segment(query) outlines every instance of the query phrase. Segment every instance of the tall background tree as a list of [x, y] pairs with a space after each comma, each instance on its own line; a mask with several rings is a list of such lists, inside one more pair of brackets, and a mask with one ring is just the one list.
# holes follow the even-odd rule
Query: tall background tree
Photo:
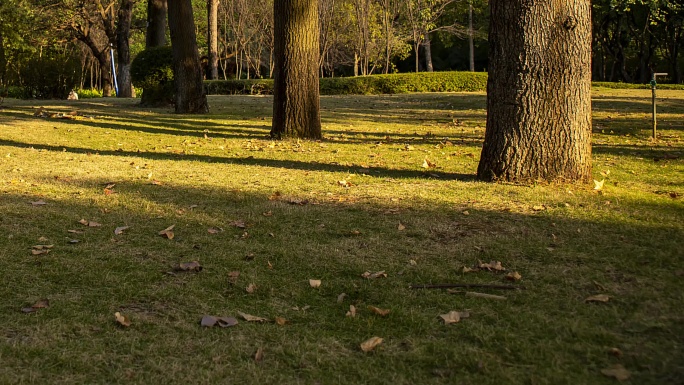
[[169, 0], [168, 5], [168, 18], [173, 54], [173, 67], [175, 91], [175, 113], [208, 113], [208, 104], [203, 82], [203, 75], [198, 50], [191, 0]]
[[584, 0], [547, 0], [532, 2], [524, 0], [491, 0], [491, 19], [489, 40], [490, 46], [490, 67], [487, 91], [487, 124], [484, 144], [478, 170], [478, 178], [485, 180], [519, 181], [542, 180], [586, 180], [591, 176], [591, 4]]
[[274, 52], [275, 62], [273, 118], [271, 136], [275, 138], [292, 137], [317, 139], [321, 137], [320, 107], [318, 70], [319, 48], [318, 0], [274, 0], [275, 29]]
[[130, 33], [134, 3], [134, 0], [121, 0], [121, 4], [118, 13], [116, 31], [116, 36], [118, 63], [117, 75], [119, 88], [118, 97], [135, 97], [135, 92], [131, 79], [130, 68], [131, 64], [130, 43]]
[[218, 10], [219, 0], [207, 0], [207, 12], [208, 22], [207, 31], [208, 53], [208, 59], [206, 77], [209, 80], [213, 80], [218, 79]]
[[147, 0], [147, 26], [145, 38], [146, 38], [146, 42], [145, 46], [148, 48], [162, 46], [166, 45], [167, 19], [168, 9], [167, 0]]

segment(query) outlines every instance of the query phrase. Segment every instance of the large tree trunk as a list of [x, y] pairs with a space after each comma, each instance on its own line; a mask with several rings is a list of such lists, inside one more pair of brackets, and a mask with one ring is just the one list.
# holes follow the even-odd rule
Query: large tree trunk
[[148, 48], [166, 45], [167, 12], [167, 0], [148, 0], [148, 13], [147, 20], [146, 43], [146, 48]]
[[487, 125], [484, 145], [478, 169], [478, 178], [485, 180], [521, 181], [542, 180], [558, 180], [562, 181], [587, 180], [591, 174], [591, 4], [585, 0], [491, 0], [490, 5], [491, 13], [488, 93], [487, 98]]
[[218, 79], [218, 12], [219, 0], [207, 0], [208, 27], [207, 30], [208, 52], [208, 66], [206, 75], [207, 79], [212, 80]]
[[204, 88], [202, 70], [198, 51], [192, 5], [191, 0], [169, 0], [168, 5], [168, 19], [172, 44], [175, 93], [175, 113], [208, 113], [208, 108], [207, 98]]
[[318, 0], [274, 0], [274, 7], [274, 48], [275, 60], [274, 83], [274, 106], [271, 136], [279, 139], [284, 136], [316, 139], [321, 138], [320, 106], [318, 69], [319, 48]]
[[123, 0], [120, 8], [118, 12], [118, 24], [116, 32], [117, 38], [117, 51], [119, 66], [118, 71], [119, 97], [135, 97], [130, 73], [131, 60], [130, 55], [130, 31], [134, 1], [132, 0]]

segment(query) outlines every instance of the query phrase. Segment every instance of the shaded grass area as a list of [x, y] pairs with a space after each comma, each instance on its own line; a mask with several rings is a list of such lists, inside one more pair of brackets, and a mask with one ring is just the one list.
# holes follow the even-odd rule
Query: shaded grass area
[[[0, 257], [3, 267], [0, 312], [0, 382], [81, 383], [464, 383], [610, 384], [616, 381], [602, 376], [599, 371], [619, 362], [632, 372], [632, 384], [678, 383], [684, 381], [681, 293], [684, 204], [670, 197], [684, 194], [682, 93], [663, 91], [660, 141], [650, 142], [646, 91], [594, 90], [595, 179], [606, 179], [602, 195], [583, 185], [513, 185], [480, 183], [474, 180], [485, 117], [483, 94], [421, 94], [377, 97], [323, 97], [324, 141], [267, 141], [270, 120], [270, 97], [211, 97], [212, 113], [208, 116], [176, 116], [165, 110], [142, 110], [125, 100], [44, 104], [49, 111], [79, 111], [88, 117], [67, 120], [32, 117], [36, 105], [9, 99], [0, 114]], [[497, 260], [523, 276], [524, 291], [479, 291], [507, 296], [507, 301], [493, 301], [440, 291], [408, 289], [410, 284], [463, 283], [505, 284], [503, 274], [461, 271], [479, 261]], [[283, 326], [242, 322], [232, 329], [201, 329], [198, 322], [204, 314], [236, 316], [238, 311], [269, 318], [284, 317], [290, 322]], [[453, 325], [442, 325], [437, 316], [451, 310], [470, 311], [471, 317]], [[199, 273], [169, 273], [177, 263], [198, 260], [205, 268]], [[384, 337], [384, 343], [370, 353], [361, 353], [359, 343], [373, 336]], [[19, 310], [42, 298], [50, 299], [51, 307], [28, 315]], [[134, 324], [125, 330], [114, 323], [114, 311], [128, 315]], [[31, 256], [32, 245], [55, 244], [49, 254]], [[388, 278], [365, 280], [362, 272], [386, 270]], [[584, 303], [593, 294], [610, 294], [609, 303]], [[175, 224], [175, 238], [169, 241], [156, 233]], [[386, 318], [371, 314], [368, 305], [392, 310]], [[77, 222], [83, 218], [103, 224], [89, 229]], [[359, 309], [356, 318], [344, 317], [351, 304]], [[263, 363], [252, 359], [258, 347], [264, 350]], [[422, 166], [425, 157], [438, 166], [427, 171]], [[229, 283], [230, 271], [241, 272], [236, 284]], [[310, 288], [308, 279], [323, 280], [319, 289]], [[118, 226], [132, 226], [121, 235], [113, 235]], [[244, 290], [251, 282], [258, 287], [251, 295]], [[610, 348], [620, 348], [621, 359], [610, 354]], [[244, 220], [245, 230], [230, 224]]]

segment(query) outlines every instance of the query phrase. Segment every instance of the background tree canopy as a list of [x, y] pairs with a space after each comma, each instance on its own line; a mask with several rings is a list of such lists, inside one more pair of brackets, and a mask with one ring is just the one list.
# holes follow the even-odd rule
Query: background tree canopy
[[[472, 39], [472, 54], [475, 71], [487, 71], [487, 58], [489, 17], [488, 0], [320, 0], [320, 75], [324, 77], [419, 71], [468, 70], [470, 59], [469, 39]], [[25, 71], [28, 63], [51, 63], [50, 58], [80, 62], [80, 69], [62, 75], [77, 76], [76, 87], [103, 89], [107, 95], [111, 87], [109, 45], [117, 49], [118, 14], [124, 0], [4, 0], [0, 6], [0, 86], [30, 87], [35, 80]], [[646, 83], [653, 72], [669, 72], [669, 77], [660, 81], [682, 83], [684, 36], [684, 6], [676, 0], [595, 0], [593, 4], [593, 81]], [[217, 42], [218, 79], [272, 78], [274, 68], [273, 45], [273, 1], [225, 0], [218, 4]], [[134, 4], [129, 45], [132, 59], [144, 48], [148, 0], [139, 0]], [[193, 0], [197, 40], [204, 66], [209, 62], [207, 35], [207, 0]]]

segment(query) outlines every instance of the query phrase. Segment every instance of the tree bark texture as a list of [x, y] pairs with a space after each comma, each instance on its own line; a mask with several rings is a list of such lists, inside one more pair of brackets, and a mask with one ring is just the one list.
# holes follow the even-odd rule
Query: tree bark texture
[[191, 0], [168, 0], [168, 17], [173, 53], [173, 66], [175, 90], [175, 113], [208, 113], [207, 99], [204, 87], [202, 70], [198, 51], [192, 5]]
[[207, 0], [208, 27], [207, 28], [208, 56], [208, 66], [206, 76], [208, 80], [214, 80], [218, 79], [218, 12], [219, 0]]
[[166, 45], [167, 12], [167, 0], [148, 0], [148, 8], [146, 39], [146, 48], [161, 46]]
[[0, 27], [0, 86], [1, 88], [4, 84], [4, 80], [6, 72], [7, 64], [6, 56], [4, 46], [4, 38], [2, 33], [2, 29]]
[[319, 82], [318, 72], [319, 48], [318, 0], [274, 0], [274, 27], [275, 31], [274, 50], [275, 61], [274, 82], [274, 109], [271, 136], [275, 138], [292, 137], [317, 139], [321, 137]]
[[432, 62], [431, 40], [428, 32], [425, 37], [423, 44], [425, 59], [425, 64], [427, 73], [428, 72], [434, 72], [433, 61]]
[[130, 72], [131, 61], [130, 54], [130, 32], [134, 0], [123, 0], [120, 8], [118, 12], [118, 23], [116, 32], [117, 38], [118, 73], [119, 97], [134, 97], [134, 92]]
[[590, 179], [591, 173], [591, 5], [589, 0], [491, 0], [490, 4], [491, 20], [489, 39], [489, 78], [487, 90], [487, 125], [484, 144], [478, 169], [478, 178], [484, 180], [520, 181], [545, 180], [573, 181]]

